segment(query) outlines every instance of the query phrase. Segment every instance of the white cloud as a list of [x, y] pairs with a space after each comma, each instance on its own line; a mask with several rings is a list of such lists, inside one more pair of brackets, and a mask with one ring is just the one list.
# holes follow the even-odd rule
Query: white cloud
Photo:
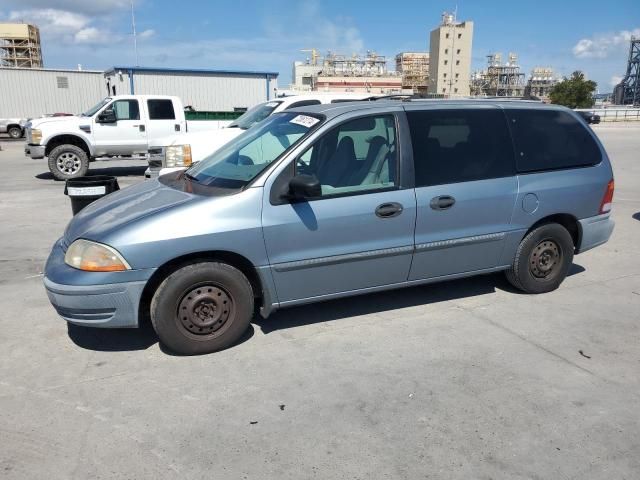
[[125, 0], [56, 0], [20, 0], [19, 4], [21, 8], [38, 10], [45, 9], [51, 9], [53, 3], [55, 9], [61, 11], [72, 12], [89, 15], [114, 13], [116, 11], [130, 8], [130, 1]]
[[147, 29], [137, 34], [138, 38], [145, 39], [147, 39], [153, 37], [155, 34], [155, 30], [151, 29]]
[[70, 44], [95, 45], [118, 42], [123, 40], [123, 36], [97, 25], [95, 19], [83, 14], [50, 8], [46, 9], [35, 9], [11, 11], [8, 17], [10, 21], [24, 21], [36, 24], [39, 28], [41, 35], [47, 39], [57, 43]]
[[75, 43], [82, 44], [96, 44], [105, 43], [110, 41], [119, 40], [119, 37], [112, 34], [110, 32], [93, 27], [89, 27], [80, 30], [74, 35], [74, 39]]
[[[261, 29], [257, 29], [253, 35], [240, 35], [231, 37], [217, 36], [215, 31], [208, 29], [201, 40], [195, 41], [170, 38], [173, 32], [156, 31], [147, 24], [138, 31], [138, 47], [141, 64], [177, 67], [200, 67], [279, 71], [287, 82], [292, 61], [304, 59], [301, 48], [316, 48], [324, 55], [328, 50], [346, 55], [354, 53], [364, 54], [365, 42], [353, 19], [328, 12], [320, 1], [314, 0], [296, 3], [293, 7], [268, 14], [263, 20]], [[93, 0], [88, 2], [77, 0], [21, 0], [18, 8], [0, 17], [32, 22], [39, 26], [49, 66], [67, 66], [79, 63], [96, 68], [103, 68], [111, 65], [132, 62], [134, 57], [129, 14], [130, 0]], [[152, 3], [145, 0], [135, 0], [137, 11], [142, 2]]]
[[613, 87], [617, 85], [621, 82], [623, 77], [621, 76], [613, 75], [615, 76], [612, 76], [609, 83]]
[[596, 34], [590, 38], [586, 38], [579, 40], [572, 50], [575, 57], [580, 58], [605, 58], [615, 51], [624, 50], [628, 45], [629, 40], [633, 36], [640, 37], [640, 27], [630, 31], [624, 30], [617, 32], [612, 32], [604, 34]]
[[48, 8], [50, 9], [38, 9], [14, 11], [10, 12], [9, 16], [9, 20], [16, 21], [24, 21], [33, 23], [39, 26], [41, 32], [54, 35], [63, 35], [76, 32], [82, 29], [90, 23], [90, 18], [84, 15], [66, 11]]

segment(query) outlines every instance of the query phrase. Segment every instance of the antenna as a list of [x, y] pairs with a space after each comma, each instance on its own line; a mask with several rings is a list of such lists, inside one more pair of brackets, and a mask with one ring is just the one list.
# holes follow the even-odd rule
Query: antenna
[[136, 60], [136, 67], [140, 66], [139, 65], [139, 61], [137, 45], [137, 37], [135, 21], [134, 8], [134, 0], [131, 0], [131, 13], [132, 29], [134, 44], [134, 48]]

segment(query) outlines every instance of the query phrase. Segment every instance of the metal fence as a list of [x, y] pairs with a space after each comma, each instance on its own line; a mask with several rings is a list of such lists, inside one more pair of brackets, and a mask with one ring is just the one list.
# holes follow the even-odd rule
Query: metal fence
[[595, 109], [576, 109], [576, 111], [590, 112], [591, 113], [600, 116], [601, 122], [617, 122], [636, 121], [640, 121], [640, 108], [597, 108]]

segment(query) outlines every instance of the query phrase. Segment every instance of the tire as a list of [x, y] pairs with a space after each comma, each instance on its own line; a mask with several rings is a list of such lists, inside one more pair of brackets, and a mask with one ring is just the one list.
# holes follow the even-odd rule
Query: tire
[[536, 228], [527, 235], [521, 242], [518, 248], [511, 268], [505, 272], [507, 280], [516, 288], [530, 294], [539, 294], [556, 290], [565, 278], [571, 266], [575, 248], [570, 233], [562, 225], [551, 223]]
[[85, 176], [89, 168], [89, 160], [85, 151], [76, 145], [65, 144], [54, 148], [48, 155], [48, 167], [53, 176], [58, 180], [64, 180]]
[[13, 126], [9, 128], [7, 132], [10, 138], [15, 139], [19, 139], [23, 136], [23, 132], [21, 128], [16, 126]]
[[158, 287], [152, 299], [150, 311], [152, 324], [161, 342], [171, 350], [177, 353], [187, 355], [210, 353], [227, 348], [235, 344], [249, 327], [254, 309], [254, 298], [252, 288], [246, 277], [237, 269], [225, 263], [205, 262], [185, 266], [170, 274]]

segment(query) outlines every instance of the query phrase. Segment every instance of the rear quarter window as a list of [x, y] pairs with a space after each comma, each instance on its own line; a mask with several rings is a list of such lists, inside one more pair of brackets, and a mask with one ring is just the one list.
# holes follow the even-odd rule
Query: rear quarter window
[[566, 111], [554, 110], [524, 109], [509, 109], [505, 111], [508, 118], [515, 145], [517, 172], [524, 173], [591, 166], [598, 164], [602, 159], [600, 149], [585, 124]]

